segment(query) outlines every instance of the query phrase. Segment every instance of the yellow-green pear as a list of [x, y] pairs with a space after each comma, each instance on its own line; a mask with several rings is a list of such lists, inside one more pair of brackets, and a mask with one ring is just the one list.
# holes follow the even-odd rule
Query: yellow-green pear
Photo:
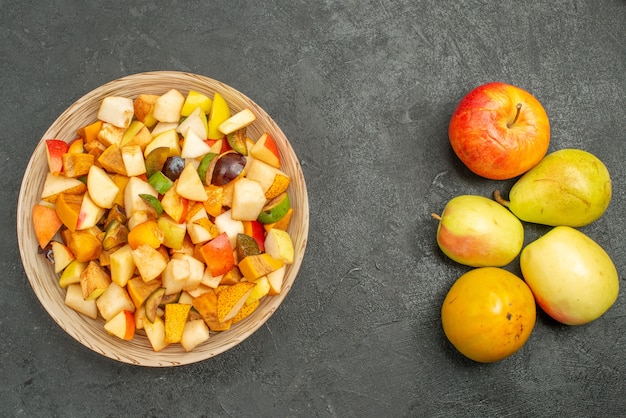
[[500, 267], [509, 264], [521, 251], [524, 239], [524, 231], [522, 223], [508, 210], [496, 202], [483, 196], [463, 195], [452, 199], [447, 203], [441, 216], [433, 214], [433, 218], [440, 220], [437, 232], [437, 242], [442, 251], [453, 260], [462, 264], [475, 267]]
[[563, 149], [549, 154], [537, 165], [521, 177], [510, 190], [508, 202], [500, 198], [496, 191], [496, 199], [508, 207], [520, 220], [552, 226], [564, 225], [574, 227], [584, 226], [598, 219], [606, 211], [612, 196], [612, 186], [609, 173], [605, 165], [595, 156], [587, 151], [576, 149]]
[[567, 226], [558, 226], [524, 248], [520, 256], [521, 271], [525, 281], [531, 289], [539, 306], [549, 315], [556, 320], [567, 325], [580, 325], [593, 321], [605, 313], [613, 304], [618, 296], [619, 286], [618, 274], [612, 260], [602, 247], [589, 237], [578, 230]]

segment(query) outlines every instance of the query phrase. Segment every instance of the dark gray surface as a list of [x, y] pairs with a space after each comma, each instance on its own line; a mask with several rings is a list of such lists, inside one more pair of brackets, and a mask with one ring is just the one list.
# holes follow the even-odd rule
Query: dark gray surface
[[[583, 229], [613, 256], [623, 287], [626, 259], [624, 242], [626, 193], [625, 137], [626, 5], [624, 1], [370, 1], [168, 1], [23, 1], [1, 3], [0, 66], [3, 106], [0, 114], [2, 230], [0, 265], [3, 285], [0, 294], [0, 416], [579, 416], [622, 415], [626, 404], [626, 296], [622, 287], [617, 303], [598, 321], [578, 328], [558, 325], [541, 313], [528, 344], [514, 356], [498, 364], [480, 365], [463, 358], [447, 342], [440, 327], [439, 308], [447, 289], [466, 269], [443, 258], [435, 243], [436, 224], [429, 216], [457, 194], [490, 194], [495, 187], [509, 188], [511, 182], [492, 182], [472, 176], [453, 155], [447, 140], [447, 122], [458, 100], [473, 87], [487, 81], [501, 80], [529, 90], [544, 104], [552, 124], [551, 150], [579, 146], [601, 157], [612, 174], [615, 197], [602, 219]], [[16, 242], [15, 211], [21, 178], [31, 152], [45, 130], [64, 109], [85, 93], [114, 78], [151, 69], [197, 72], [232, 85], [260, 104], [282, 127], [300, 158], [307, 182], [311, 209], [309, 245], [298, 280], [282, 307], [255, 335], [227, 353], [195, 365], [166, 369], [140, 368], [118, 363], [89, 351], [63, 332], [40, 306], [23, 271]], [[527, 240], [536, 238], [544, 229], [528, 225]]]

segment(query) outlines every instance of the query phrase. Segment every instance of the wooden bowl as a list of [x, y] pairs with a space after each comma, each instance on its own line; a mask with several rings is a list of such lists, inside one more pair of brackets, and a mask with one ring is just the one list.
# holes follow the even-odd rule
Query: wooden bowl
[[[17, 235], [23, 265], [32, 287], [40, 302], [56, 323], [81, 344], [102, 355], [118, 361], [142, 366], [165, 367], [194, 363], [217, 355], [235, 346], [247, 338], [263, 325], [278, 308], [292, 287], [303, 259], [307, 242], [309, 222], [309, 208], [306, 186], [301, 167], [293, 149], [282, 131], [267, 113], [249, 98], [236, 90], [218, 81], [200, 75], [178, 72], [147, 72], [124, 77], [105, 84], [82, 97], [61, 114], [45, 133], [36, 147], [27, 167], [22, 181], [17, 210]], [[268, 131], [275, 140], [279, 149], [283, 170], [292, 178], [288, 191], [294, 211], [289, 231], [294, 243], [296, 256], [293, 264], [287, 266], [285, 279], [281, 293], [275, 296], [266, 297], [252, 315], [235, 325], [230, 330], [212, 335], [207, 341], [190, 352], [185, 352], [179, 344], [173, 344], [159, 352], [154, 352], [144, 332], [139, 330], [132, 341], [124, 341], [107, 334], [103, 327], [103, 319], [93, 320], [77, 313], [64, 304], [65, 290], [58, 285], [58, 274], [54, 273], [53, 265], [38, 253], [38, 245], [32, 222], [32, 207], [39, 202], [45, 176], [48, 170], [44, 140], [54, 138], [70, 141], [75, 138], [77, 129], [95, 120], [102, 99], [107, 96], [116, 95], [134, 98], [143, 93], [162, 94], [174, 87], [185, 95], [192, 89], [211, 96], [217, 91], [224, 97], [234, 113], [247, 107], [256, 114], [257, 119], [248, 129], [248, 135], [255, 140]]]

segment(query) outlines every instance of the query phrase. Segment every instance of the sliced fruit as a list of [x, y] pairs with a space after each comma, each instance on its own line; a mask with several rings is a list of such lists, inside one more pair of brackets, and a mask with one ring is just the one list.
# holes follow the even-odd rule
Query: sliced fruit
[[78, 261], [82, 262], [86, 262], [98, 259], [102, 251], [102, 244], [100, 239], [87, 230], [80, 230], [72, 233], [68, 245], [70, 249]]
[[255, 285], [253, 290], [248, 297], [245, 304], [250, 304], [260, 300], [262, 298], [268, 294], [271, 288], [267, 276], [262, 276], [254, 281]]
[[155, 280], [148, 282], [144, 282], [142, 278], [137, 276], [132, 278], [128, 280], [126, 286], [128, 293], [136, 308], [136, 309], [143, 308], [143, 304], [152, 293], [157, 289], [161, 287], [161, 283], [157, 280]]
[[102, 243], [103, 250], [107, 251], [115, 248], [119, 246], [127, 243], [128, 234], [129, 232], [127, 226], [118, 219], [114, 219], [108, 223], [104, 237]]
[[143, 154], [147, 157], [154, 149], [162, 147], [169, 148], [168, 156], [180, 156], [181, 150], [178, 134], [174, 128], [165, 131], [154, 136], [153, 140], [146, 147]]
[[288, 232], [274, 228], [267, 232], [264, 244], [265, 250], [266, 252], [276, 259], [282, 260], [286, 264], [291, 264], [294, 260], [294, 246], [291, 237]]
[[50, 241], [54, 259], [54, 265], [55, 273], [59, 273], [63, 271], [75, 258], [74, 254], [71, 251], [68, 246], [58, 241]]
[[164, 194], [175, 184], [171, 180], [160, 171], [157, 171], [151, 175], [148, 179], [148, 183], [160, 194]]
[[199, 165], [197, 169], [198, 175], [204, 184], [206, 185], [206, 176], [207, 170], [209, 167], [212, 161], [218, 154], [210, 152], [208, 152], [201, 160]]
[[165, 341], [168, 343], [178, 343], [181, 341], [183, 333], [191, 305], [175, 303], [170, 303], [165, 306]]
[[[88, 262], [81, 262], [75, 259], [63, 270], [59, 280], [59, 284], [61, 288], [65, 288], [72, 284], [80, 284], [80, 276], [82, 272], [87, 268]], [[81, 297], [82, 299], [82, 292]]]
[[210, 338], [209, 328], [208, 327], [203, 319], [196, 319], [194, 320], [190, 320], [185, 324], [180, 342], [181, 345], [185, 351], [189, 352]]
[[169, 215], [173, 220], [179, 223], [183, 223], [187, 216], [189, 204], [189, 201], [177, 192], [177, 187], [172, 187], [167, 190], [161, 199], [161, 204], [165, 213]]
[[49, 172], [47, 172], [41, 196], [42, 200], [53, 203], [55, 203], [58, 196], [61, 193], [82, 195], [86, 191], [87, 187], [85, 183], [75, 178], [66, 177], [62, 175], [58, 175], [56, 176]]
[[208, 125], [208, 139], [220, 139], [224, 137], [223, 133], [219, 131], [219, 126], [231, 116], [230, 110], [228, 104], [220, 94], [216, 92], [214, 95], [209, 118]]
[[109, 265], [112, 281], [123, 287], [127, 285], [128, 281], [133, 277], [135, 270], [135, 266], [132, 249], [129, 245], [125, 245], [114, 251], [110, 256], [110, 265]]
[[251, 282], [241, 282], [234, 285], [225, 287], [224, 289], [220, 291], [217, 297], [218, 298], [217, 305], [218, 321], [223, 322], [228, 321], [235, 317], [239, 311], [244, 305], [249, 296], [252, 292], [255, 286], [255, 284]]
[[167, 92], [156, 99], [152, 109], [152, 114], [157, 121], [164, 122], [170, 122], [168, 123], [178, 122], [180, 118], [180, 113], [185, 101], [185, 97], [176, 89], [172, 89]]
[[72, 283], [67, 286], [64, 303], [65, 305], [78, 312], [85, 315], [90, 318], [95, 320], [98, 316], [98, 312], [95, 299], [85, 300], [83, 294], [80, 284], [76, 283]]
[[111, 124], [117, 127], [126, 129], [130, 124], [134, 115], [134, 108], [132, 99], [118, 96], [107, 96], [102, 101], [98, 113], [98, 119]]
[[156, 316], [154, 321], [144, 321], [144, 329], [151, 345], [154, 351], [157, 352], [161, 351], [169, 345], [165, 340], [165, 326], [164, 321], [160, 317]]
[[156, 279], [160, 275], [167, 265], [167, 261], [162, 253], [148, 245], [140, 245], [137, 249], [133, 250], [133, 260], [143, 280], [147, 282]]
[[285, 191], [273, 199], [265, 206], [264, 206], [257, 219], [263, 224], [269, 224], [278, 222], [282, 218], [286, 215], [289, 210], [291, 206], [289, 196]]
[[260, 253], [262, 254], [248, 256], [239, 261], [238, 266], [241, 272], [247, 280], [251, 282], [278, 269], [284, 265], [284, 261], [275, 258], [266, 253]]
[[252, 314], [256, 310], [260, 304], [260, 299], [255, 299], [249, 302], [247, 301], [237, 314], [232, 320], [232, 324], [236, 324]]
[[243, 234], [237, 234], [236, 241], [236, 246], [235, 248], [237, 256], [237, 260], [242, 260], [246, 257], [250, 255], [256, 255], [261, 253], [258, 245], [255, 239], [249, 235]]
[[91, 198], [99, 207], [107, 209], [112, 208], [120, 188], [117, 185], [109, 176], [106, 171], [94, 165], [90, 169], [87, 178], [87, 186]]
[[39, 204], [35, 204], [32, 211], [34, 229], [40, 248], [44, 249], [59, 230], [64, 223], [57, 213], [56, 209]]
[[84, 299], [88, 300], [97, 299], [109, 286], [111, 283], [110, 275], [100, 266], [98, 262], [90, 261], [85, 269], [81, 272], [80, 279], [80, 283]]
[[274, 140], [269, 133], [264, 133], [251, 148], [250, 153], [253, 157], [258, 159], [276, 168], [280, 168], [280, 155], [278, 149]]
[[264, 252], [265, 230], [262, 224], [256, 220], [250, 221], [243, 221], [244, 233], [245, 234], [252, 237], [256, 242], [260, 251], [260, 252]]
[[132, 340], [135, 333], [135, 317], [133, 312], [125, 310], [120, 312], [104, 324], [104, 328], [109, 334], [124, 340]]
[[162, 285], [165, 289], [165, 295], [179, 294], [182, 290], [186, 282], [190, 276], [190, 266], [188, 260], [177, 258], [171, 258], [168, 263], [162, 274]]
[[153, 174], [162, 170], [166, 160], [169, 156], [170, 151], [169, 147], [156, 147], [151, 150], [145, 157], [146, 175], [149, 179]]
[[158, 198], [150, 194], [139, 194], [139, 198], [140, 197], [148, 203], [154, 210], [158, 218], [159, 217], [160, 217], [163, 212], [163, 208], [161, 203]]
[[192, 158], [190, 159], [198, 158], [210, 152], [210, 146], [205, 142], [203, 138], [196, 133], [192, 128], [189, 128], [184, 135], [184, 141], [181, 152], [181, 157], [184, 158]]
[[233, 252], [233, 248], [231, 244], [230, 239], [226, 233], [221, 233], [217, 237], [203, 245], [200, 249], [208, 269], [213, 277], [225, 274], [234, 267], [235, 263]]
[[164, 234], [155, 220], [149, 220], [136, 226], [128, 232], [127, 240], [130, 247], [134, 250], [143, 245], [147, 245], [155, 249], [160, 247], [164, 240]]
[[146, 315], [146, 319], [153, 324], [157, 318], [158, 309], [162, 299], [165, 294], [165, 288], [159, 287], [152, 292], [145, 300], [144, 307]]
[[265, 194], [260, 184], [254, 180], [251, 180], [243, 176], [234, 183], [233, 195], [231, 208], [232, 212], [232, 218], [236, 220], [247, 221], [256, 220], [265, 206], [266, 200]]
[[173, 220], [169, 215], [165, 214], [158, 218], [157, 222], [159, 227], [164, 233], [163, 245], [168, 248], [175, 250], [179, 250], [182, 248], [185, 237], [186, 236], [187, 228], [185, 223], [179, 223]]
[[190, 164], [185, 166], [176, 183], [176, 190], [178, 194], [187, 199], [203, 202], [208, 199], [204, 186], [194, 166]]
[[237, 113], [229, 118], [223, 122], [218, 126], [218, 130], [222, 133], [226, 135], [246, 127], [248, 126], [256, 120], [256, 116], [250, 109], [246, 108]]
[[96, 302], [100, 315], [107, 321], [112, 318], [120, 312], [124, 310], [134, 312], [135, 306], [127, 292], [126, 288], [120, 286], [114, 282], [111, 282], [103, 293], [98, 297]]
[[147, 126], [152, 126], [147, 123], [146, 118], [150, 118], [152, 114], [153, 107], [156, 100], [159, 96], [150, 94], [140, 94], [133, 103], [134, 113], [137, 119], [142, 122]]
[[105, 209], [96, 204], [92, 199], [89, 193], [84, 193], [83, 198], [77, 219], [76, 226], [76, 230], [82, 230], [94, 227], [102, 218], [105, 214]]
[[63, 154], [62, 161], [63, 159], [63, 173], [66, 177], [75, 178], [86, 175], [94, 164], [95, 160], [94, 155], [88, 154], [75, 153], [71, 154], [67, 153], [68, 154]]
[[181, 111], [181, 116], [187, 116], [191, 114], [196, 108], [200, 107], [205, 114], [209, 113], [211, 109], [212, 101], [209, 97], [199, 92], [194, 90], [190, 90], [186, 98]]
[[121, 147], [121, 153], [127, 175], [130, 176], [138, 176], [146, 173], [146, 168], [145, 161], [142, 149], [139, 145], [132, 145], [128, 144]]
[[267, 274], [266, 276], [270, 285], [270, 289], [267, 295], [276, 295], [281, 293], [285, 275], [286, 269], [287, 267], [283, 266], [278, 269], [274, 271]]
[[126, 168], [122, 154], [121, 150], [117, 144], [112, 144], [99, 156], [97, 160], [100, 165], [106, 172], [119, 174], [127, 176]]
[[63, 169], [63, 154], [67, 153], [68, 148], [68, 144], [64, 141], [57, 139], [45, 139], [46, 150], [46, 154], [49, 171], [53, 175], [57, 175], [61, 173]]

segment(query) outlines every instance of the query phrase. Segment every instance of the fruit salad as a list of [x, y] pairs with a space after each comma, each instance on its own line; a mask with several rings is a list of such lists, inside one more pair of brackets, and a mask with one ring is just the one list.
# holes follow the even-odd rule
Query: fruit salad
[[65, 290], [65, 305], [94, 320], [103, 319], [105, 330], [114, 338], [130, 340], [142, 329], [154, 350], [159, 351], [171, 344], [179, 343], [189, 352], [208, 339], [212, 333], [225, 331], [254, 312], [264, 298], [280, 294], [287, 265], [294, 262], [294, 247], [288, 228], [293, 211], [287, 191], [291, 179], [281, 168], [281, 158], [274, 140], [269, 133], [250, 139], [246, 130], [257, 118], [249, 108], [232, 114], [229, 105], [218, 92], [211, 96], [192, 90], [185, 95], [175, 88], [161, 95], [142, 94], [133, 99], [119, 96], [106, 97], [102, 101], [95, 122], [79, 128], [75, 138], [53, 138], [45, 140], [48, 168], [40, 200], [33, 208], [33, 221], [40, 252], [50, 259], [59, 278], [59, 286]]

